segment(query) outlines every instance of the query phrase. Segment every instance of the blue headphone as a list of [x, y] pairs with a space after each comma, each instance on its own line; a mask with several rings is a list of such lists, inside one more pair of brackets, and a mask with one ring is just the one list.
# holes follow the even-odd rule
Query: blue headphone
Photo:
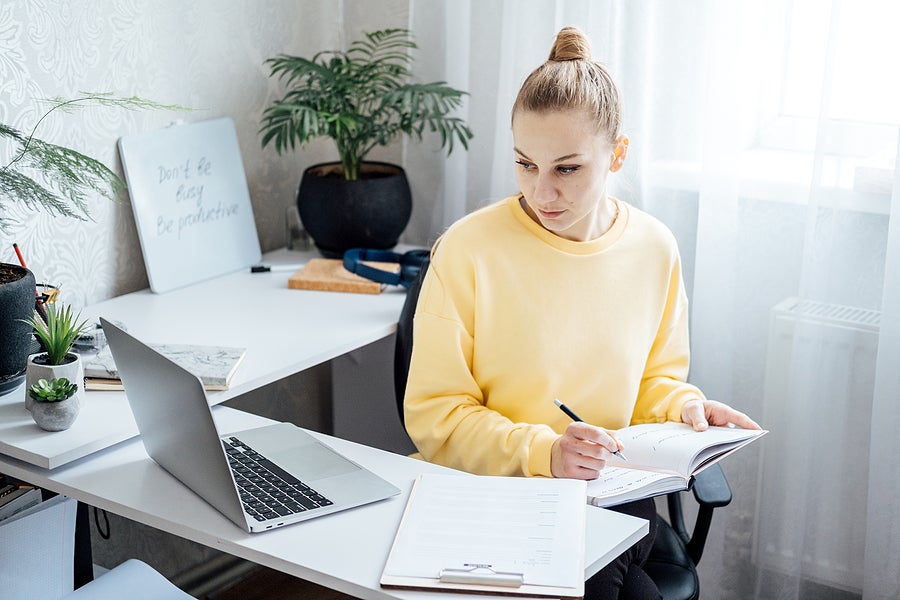
[[[355, 248], [346, 251], [343, 256], [343, 265], [346, 270], [376, 282], [393, 285], [401, 285], [407, 288], [415, 281], [424, 264], [429, 260], [431, 250], [423, 249], [412, 250], [402, 254], [384, 250]], [[399, 274], [372, 267], [363, 263], [363, 261], [369, 261], [391, 263], [399, 263], [400, 267]]]

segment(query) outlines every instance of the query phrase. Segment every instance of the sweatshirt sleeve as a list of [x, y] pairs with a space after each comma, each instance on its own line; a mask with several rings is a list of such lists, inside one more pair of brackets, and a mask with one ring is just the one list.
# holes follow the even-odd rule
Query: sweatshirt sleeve
[[550, 476], [550, 447], [559, 436], [549, 426], [513, 422], [499, 413], [485, 406], [485, 398], [472, 373], [474, 342], [474, 277], [464, 264], [443, 265], [435, 260], [426, 275], [416, 312], [413, 334], [413, 349], [404, 403], [406, 428], [422, 457], [428, 461], [477, 474], [498, 475]]
[[632, 419], [632, 424], [672, 421], [681, 422], [681, 410], [685, 402], [692, 399], [706, 399], [697, 387], [686, 382], [689, 370], [690, 357], [689, 353], [688, 302], [682, 279], [680, 259], [675, 253], [670, 273], [666, 299], [661, 320], [645, 366]]

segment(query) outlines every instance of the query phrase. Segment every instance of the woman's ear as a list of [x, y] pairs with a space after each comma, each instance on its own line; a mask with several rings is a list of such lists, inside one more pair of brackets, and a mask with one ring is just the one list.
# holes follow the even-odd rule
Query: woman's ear
[[615, 172], [621, 169], [627, 155], [629, 141], [628, 137], [624, 135], [620, 135], [616, 140], [614, 145], [612, 157], [610, 165], [610, 171]]

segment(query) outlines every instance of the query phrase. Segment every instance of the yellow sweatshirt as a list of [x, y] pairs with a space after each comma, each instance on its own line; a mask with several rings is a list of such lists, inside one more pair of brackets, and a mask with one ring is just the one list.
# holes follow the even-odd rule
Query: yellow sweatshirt
[[500, 475], [550, 476], [550, 446], [572, 421], [552, 403], [557, 397], [588, 423], [615, 430], [633, 423], [679, 421], [683, 402], [703, 395], [697, 388], [685, 382], [689, 367], [688, 308], [676, 242], [670, 231], [653, 217], [616, 199], [620, 213], [611, 229], [598, 239], [579, 243], [557, 237], [530, 219], [514, 196], [468, 215], [448, 229], [437, 245], [420, 296], [415, 317], [413, 351], [405, 400], [405, 424], [423, 459], [477, 474]]

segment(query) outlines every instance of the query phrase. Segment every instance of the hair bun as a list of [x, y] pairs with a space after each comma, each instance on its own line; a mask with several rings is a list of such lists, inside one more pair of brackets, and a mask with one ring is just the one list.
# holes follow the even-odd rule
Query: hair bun
[[557, 34], [555, 42], [550, 52], [549, 61], [591, 60], [591, 47], [590, 42], [584, 33], [578, 28], [569, 26], [564, 28]]

